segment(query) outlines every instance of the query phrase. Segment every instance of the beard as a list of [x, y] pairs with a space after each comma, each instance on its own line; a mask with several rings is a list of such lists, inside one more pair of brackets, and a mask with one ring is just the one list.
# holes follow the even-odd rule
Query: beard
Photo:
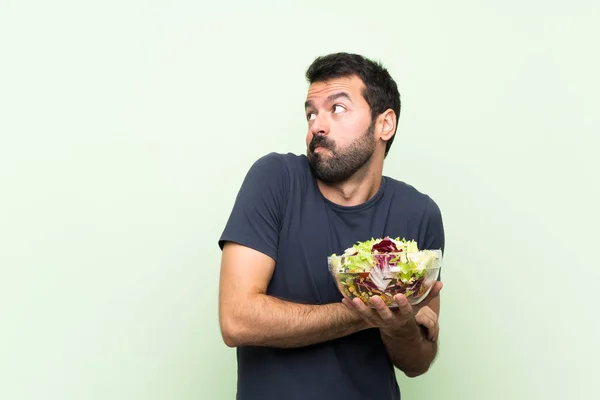
[[[370, 125], [364, 133], [344, 149], [338, 149], [335, 143], [325, 136], [319, 135], [315, 135], [311, 141], [307, 150], [307, 157], [311, 168], [315, 176], [320, 180], [330, 184], [345, 182], [370, 161], [375, 149], [375, 140], [374, 135], [375, 121], [372, 121]], [[314, 153], [316, 147], [322, 147], [328, 150], [332, 154]]]

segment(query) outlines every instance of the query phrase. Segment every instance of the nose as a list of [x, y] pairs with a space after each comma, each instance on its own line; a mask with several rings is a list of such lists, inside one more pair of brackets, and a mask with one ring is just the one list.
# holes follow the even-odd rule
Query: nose
[[327, 135], [329, 132], [330, 126], [328, 118], [325, 113], [321, 113], [316, 116], [312, 123], [310, 127], [311, 133], [314, 135]]

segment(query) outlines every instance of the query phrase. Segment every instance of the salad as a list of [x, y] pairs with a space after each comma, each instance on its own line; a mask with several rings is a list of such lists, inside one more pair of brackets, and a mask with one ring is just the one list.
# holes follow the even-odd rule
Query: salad
[[329, 267], [337, 282], [339, 288], [347, 298], [360, 297], [366, 304], [372, 295], [379, 295], [388, 306], [397, 306], [392, 296], [403, 293], [412, 304], [420, 302], [428, 293], [438, 276], [442, 254], [440, 250], [419, 250], [417, 243], [413, 240], [385, 237], [357, 243], [348, 249], [341, 255], [332, 254], [328, 259]]

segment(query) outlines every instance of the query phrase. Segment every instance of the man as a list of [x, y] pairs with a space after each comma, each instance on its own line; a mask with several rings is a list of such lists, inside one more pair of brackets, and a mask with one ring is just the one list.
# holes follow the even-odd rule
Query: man
[[444, 249], [444, 231], [440, 210], [432, 199], [409, 185], [382, 175], [383, 163], [393, 142], [400, 110], [400, 96], [395, 82], [381, 65], [356, 54], [339, 53], [317, 58], [306, 72], [309, 87], [305, 107], [308, 127], [306, 155], [270, 153], [256, 161], [245, 178], [219, 243], [222, 253], [219, 304], [220, 327], [226, 345], [237, 348], [238, 374], [237, 399], [318, 400], [325, 399], [356, 400], [401, 399], [393, 366], [412, 378], [427, 372], [436, 355], [441, 282], [437, 282], [426, 300], [413, 308], [401, 294], [394, 298], [399, 308], [388, 308], [377, 296], [372, 299], [373, 309], [357, 298], [353, 303], [343, 298], [328, 270], [327, 255], [340, 253], [358, 241], [389, 236], [416, 240], [420, 248]]

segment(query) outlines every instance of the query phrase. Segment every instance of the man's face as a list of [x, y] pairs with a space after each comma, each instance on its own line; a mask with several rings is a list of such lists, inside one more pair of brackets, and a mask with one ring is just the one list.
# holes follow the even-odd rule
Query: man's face
[[317, 178], [327, 183], [335, 183], [342, 182], [348, 179], [369, 162], [375, 150], [374, 123], [371, 122], [371, 112], [368, 104], [362, 95], [364, 84], [357, 76], [338, 78], [325, 82], [315, 82], [309, 88], [306, 103], [306, 114], [309, 128], [306, 139], [308, 160]]

